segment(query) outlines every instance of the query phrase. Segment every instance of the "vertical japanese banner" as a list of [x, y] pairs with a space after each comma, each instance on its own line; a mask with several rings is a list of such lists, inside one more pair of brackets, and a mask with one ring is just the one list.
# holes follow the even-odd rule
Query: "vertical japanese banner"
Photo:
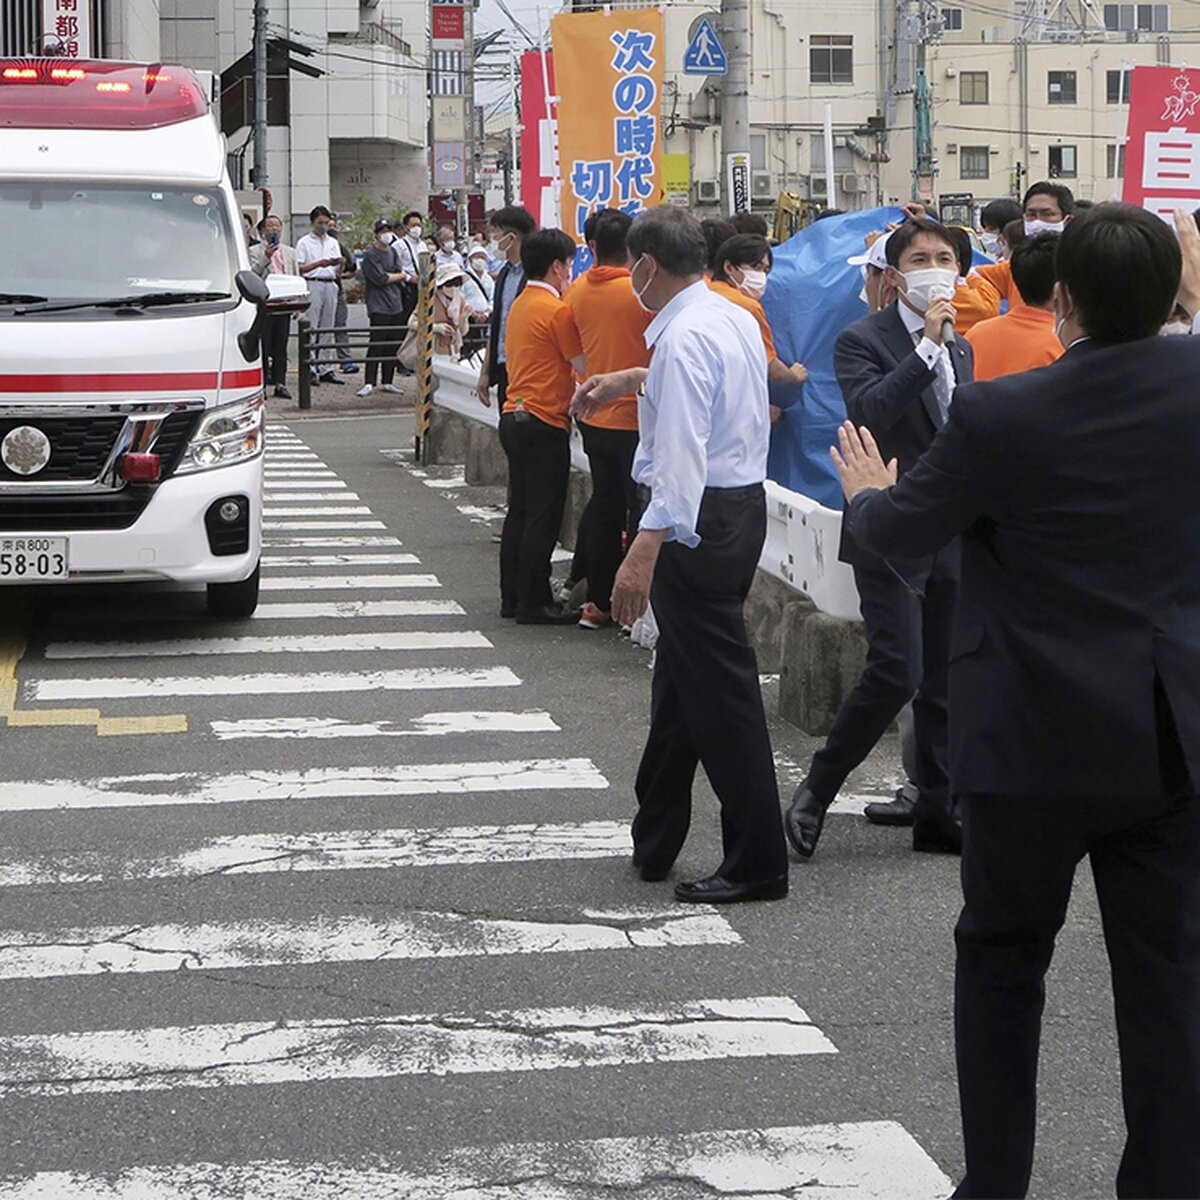
[[554, 17], [551, 24], [558, 94], [557, 117], [562, 177], [562, 225], [579, 242], [585, 220], [594, 209], [616, 206], [632, 216], [661, 202], [661, 101], [664, 75], [663, 12], [656, 8], [615, 12], [569, 13]]
[[[526, 51], [521, 58], [521, 203], [533, 214], [539, 225], [546, 225], [553, 222], [557, 206], [553, 195], [554, 157], [557, 153], [554, 124], [549, 115], [542, 71], [541, 54], [537, 51]], [[555, 85], [553, 54], [547, 56], [547, 72], [552, 93]]]
[[1125, 162], [1123, 199], [1155, 213], [1170, 223], [1175, 209], [1193, 210], [1200, 205], [1200, 75], [1200, 71], [1165, 65], [1133, 68]]

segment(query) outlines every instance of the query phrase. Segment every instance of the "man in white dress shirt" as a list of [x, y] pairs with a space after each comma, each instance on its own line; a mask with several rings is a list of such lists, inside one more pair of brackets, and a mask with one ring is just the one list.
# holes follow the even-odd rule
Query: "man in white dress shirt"
[[[299, 240], [295, 248], [298, 271], [309, 283], [311, 301], [307, 317], [314, 329], [334, 328], [339, 291], [337, 282], [343, 263], [343, 254], [339, 243], [328, 231], [334, 220], [328, 208], [318, 205], [310, 212], [311, 232]], [[313, 338], [311, 363], [314, 382], [343, 383], [334, 373], [332, 362], [332, 334], [319, 334]]]
[[744, 625], [743, 608], [761, 553], [766, 527], [765, 477], [769, 432], [765, 350], [753, 317], [713, 293], [704, 280], [707, 246], [699, 223], [683, 210], [661, 207], [638, 216], [628, 234], [633, 289], [644, 308], [657, 314], [644, 335], [654, 352], [651, 366], [594, 377], [580, 386], [574, 406], [582, 416], [646, 382], [639, 408], [641, 439], [634, 463], [634, 478], [648, 493], [648, 505], [613, 589], [613, 616], [631, 625], [652, 601], [660, 628], [652, 691], [651, 727], [636, 781], [638, 811], [633, 823], [634, 865], [646, 881], [666, 878], [688, 834], [695, 767], [702, 764], [721, 804], [724, 859], [711, 877], [675, 885], [677, 900], [713, 904], [784, 898], [788, 892], [787, 860], [773, 760], [755, 657]]

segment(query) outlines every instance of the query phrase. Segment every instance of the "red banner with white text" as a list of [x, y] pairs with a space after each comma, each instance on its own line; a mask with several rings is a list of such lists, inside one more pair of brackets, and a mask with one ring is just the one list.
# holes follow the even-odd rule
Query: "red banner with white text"
[[1125, 151], [1123, 200], [1139, 205], [1171, 222], [1175, 209], [1196, 210], [1200, 202], [1200, 71], [1171, 66], [1137, 66], [1132, 71], [1128, 139]]

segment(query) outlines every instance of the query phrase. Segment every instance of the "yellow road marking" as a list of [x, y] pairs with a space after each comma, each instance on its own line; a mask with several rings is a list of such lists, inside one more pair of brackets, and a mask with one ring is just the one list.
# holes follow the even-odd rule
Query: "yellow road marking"
[[[105, 717], [99, 709], [74, 709], [17, 710], [16, 706], [18, 691], [17, 668], [26, 651], [26, 641], [22, 635], [10, 635], [0, 641], [0, 716], [10, 727], [21, 728], [72, 727], [92, 727], [98, 736], [116, 736], [184, 733], [189, 729], [186, 715]], [[8, 612], [2, 615], [11, 618], [29, 615], [27, 610], [23, 613]], [[27, 626], [27, 621], [13, 622]]]

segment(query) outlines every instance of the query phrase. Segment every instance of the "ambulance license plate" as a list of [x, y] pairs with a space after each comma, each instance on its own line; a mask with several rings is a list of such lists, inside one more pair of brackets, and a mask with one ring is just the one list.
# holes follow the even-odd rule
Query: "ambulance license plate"
[[0, 584], [31, 582], [68, 579], [69, 575], [68, 539], [35, 537], [25, 538], [0, 537]]

